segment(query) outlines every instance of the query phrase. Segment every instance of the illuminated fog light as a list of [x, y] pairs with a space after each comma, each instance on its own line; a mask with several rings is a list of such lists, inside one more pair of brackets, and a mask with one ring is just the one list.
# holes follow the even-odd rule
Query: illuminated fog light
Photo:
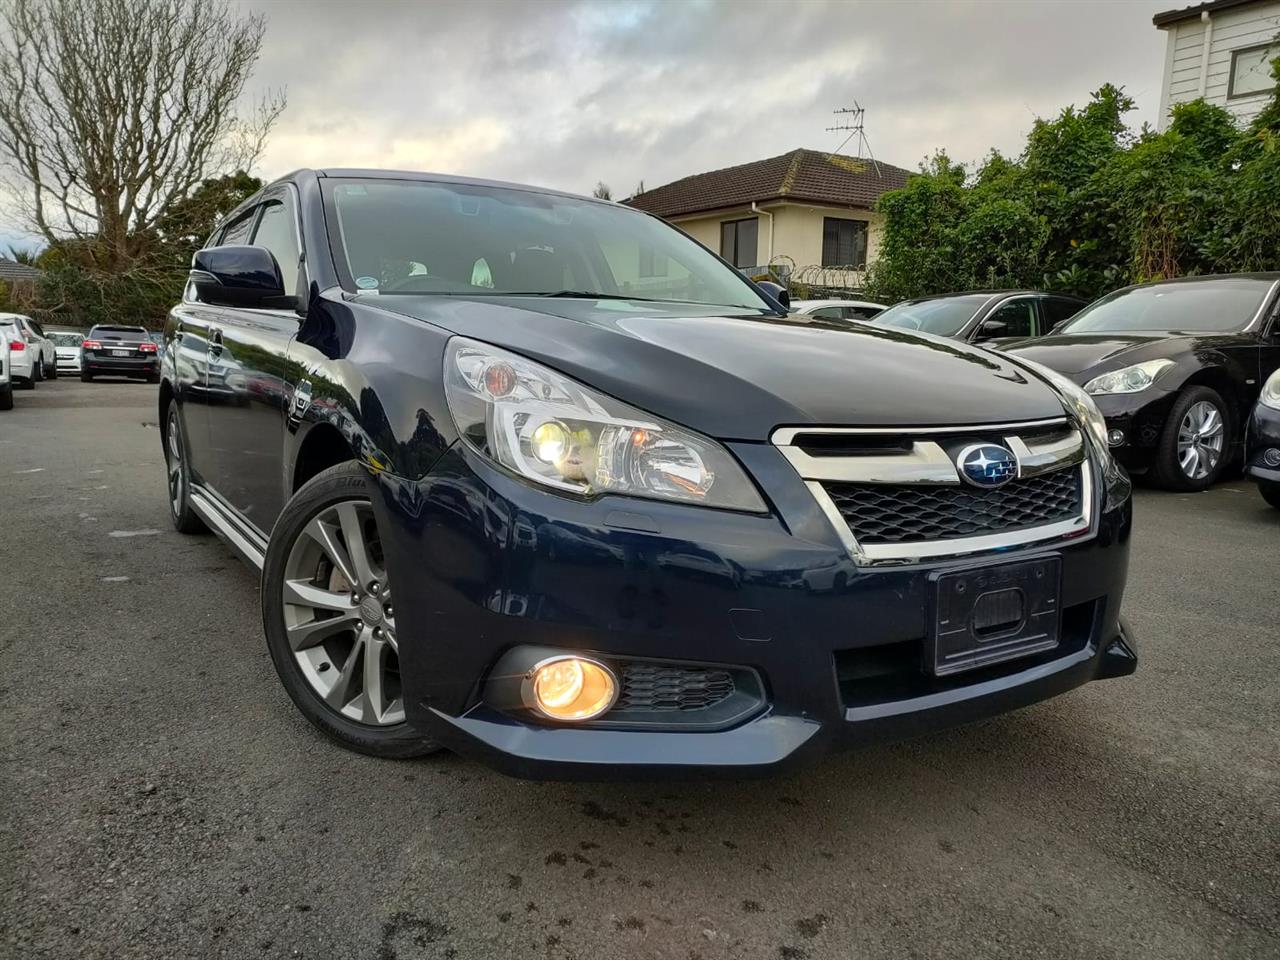
[[557, 463], [563, 459], [568, 451], [570, 442], [570, 437], [566, 428], [557, 421], [549, 421], [541, 424], [533, 432], [531, 439], [533, 453], [540, 460], [546, 463]]
[[618, 684], [611, 670], [598, 662], [577, 657], [565, 656], [546, 660], [536, 666], [530, 676], [529, 689], [532, 701], [531, 706], [549, 718], [565, 721], [584, 721], [596, 718], [611, 708], [617, 698]]
[[1271, 467], [1280, 467], [1280, 449], [1274, 448], [1269, 448], [1264, 453], [1262, 458], [1265, 465]]
[[1110, 429], [1107, 435], [1108, 444], [1111, 446], [1117, 446], [1122, 445], [1125, 441], [1125, 435], [1123, 430], [1119, 429]]

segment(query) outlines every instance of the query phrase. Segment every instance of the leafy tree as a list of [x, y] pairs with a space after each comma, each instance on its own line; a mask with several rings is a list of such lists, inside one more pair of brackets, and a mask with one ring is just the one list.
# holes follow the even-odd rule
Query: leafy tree
[[609, 186], [602, 181], [598, 181], [592, 192], [592, 196], [599, 199], [608, 200], [612, 200], [611, 190]]

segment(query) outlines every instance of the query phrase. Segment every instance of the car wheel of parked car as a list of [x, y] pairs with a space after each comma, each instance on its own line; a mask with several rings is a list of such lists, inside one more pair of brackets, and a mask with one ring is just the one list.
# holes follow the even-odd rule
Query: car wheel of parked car
[[1184, 391], [1175, 401], [1162, 432], [1153, 467], [1153, 478], [1162, 486], [1172, 490], [1191, 491], [1204, 490], [1218, 479], [1226, 465], [1230, 448], [1229, 425], [1225, 403], [1217, 392], [1205, 386], [1194, 386]]
[[41, 382], [45, 379], [44, 374], [42, 358], [37, 358], [35, 361], [31, 380], [34, 382]]
[[182, 423], [177, 402], [171, 400], [167, 416], [165, 451], [169, 492], [169, 503], [172, 522], [178, 531], [185, 534], [207, 533], [207, 527], [190, 505], [190, 476], [187, 453], [188, 449], [182, 429]]
[[1259, 490], [1264, 500], [1271, 506], [1280, 510], [1280, 482], [1259, 482]]
[[314, 726], [349, 749], [383, 758], [404, 758], [424, 755], [440, 748], [407, 725], [401, 689], [394, 610], [376, 519], [370, 500], [370, 482], [362, 468], [353, 461], [323, 471], [302, 487], [286, 505], [273, 530], [262, 577], [262, 605], [268, 648], [282, 682], [295, 704]]
[[47, 369], [47, 379], [51, 380], [55, 380], [59, 377], [56, 362]]
[[11, 410], [13, 407], [13, 388], [11, 384], [0, 387], [0, 410]]

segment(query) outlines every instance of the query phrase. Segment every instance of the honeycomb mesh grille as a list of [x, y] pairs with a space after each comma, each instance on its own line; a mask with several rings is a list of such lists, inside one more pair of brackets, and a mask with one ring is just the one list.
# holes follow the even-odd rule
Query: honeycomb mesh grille
[[622, 669], [622, 688], [615, 710], [660, 711], [687, 711], [707, 709], [722, 702], [735, 692], [733, 674], [723, 669], [642, 663], [630, 663]]
[[1032, 528], [1072, 519], [1080, 515], [1082, 501], [1080, 467], [1074, 467], [1039, 476], [1013, 481], [1000, 488], [986, 490], [967, 486], [906, 486], [840, 483], [824, 483], [824, 488], [860, 544], [908, 544], [986, 535]]

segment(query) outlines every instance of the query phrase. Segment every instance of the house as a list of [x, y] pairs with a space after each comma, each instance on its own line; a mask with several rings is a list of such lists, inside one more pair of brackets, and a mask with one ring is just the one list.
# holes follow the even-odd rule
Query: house
[[0, 301], [12, 308], [27, 309], [35, 297], [37, 283], [43, 273], [38, 269], [0, 256], [0, 286]]
[[1270, 74], [1270, 61], [1280, 55], [1280, 0], [1214, 0], [1154, 15], [1153, 24], [1168, 34], [1160, 106], [1160, 130], [1168, 127], [1171, 106], [1200, 98], [1228, 109], [1243, 126], [1253, 119], [1267, 102], [1275, 84]]
[[863, 271], [875, 257], [882, 233], [882, 217], [872, 209], [881, 194], [905, 186], [909, 171], [888, 164], [806, 149], [797, 149], [783, 155], [686, 177], [628, 198], [624, 203], [663, 217], [740, 268], [756, 274], [769, 264], [781, 265], [800, 278], [819, 272], [847, 274], [844, 284], [823, 280], [828, 285], [857, 287]]

